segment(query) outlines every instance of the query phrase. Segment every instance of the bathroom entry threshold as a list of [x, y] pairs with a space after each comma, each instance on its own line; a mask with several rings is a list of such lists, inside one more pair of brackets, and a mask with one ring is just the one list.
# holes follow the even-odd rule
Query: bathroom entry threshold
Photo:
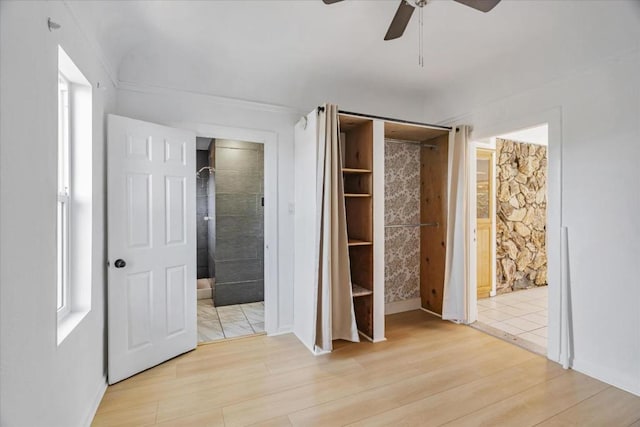
[[211, 299], [198, 300], [198, 344], [208, 343], [237, 338], [264, 334], [264, 301], [218, 307], [214, 307]]

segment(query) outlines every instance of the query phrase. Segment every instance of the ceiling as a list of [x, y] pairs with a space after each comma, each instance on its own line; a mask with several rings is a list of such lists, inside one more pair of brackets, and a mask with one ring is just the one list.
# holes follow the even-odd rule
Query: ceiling
[[419, 67], [417, 57], [418, 21], [415, 13], [403, 38], [385, 43], [383, 37], [397, 6], [397, 0], [361, 1], [349, 0], [329, 6], [318, 0], [170, 1], [66, 1], [86, 32], [96, 40], [117, 79], [122, 82], [165, 87], [303, 108], [328, 100], [346, 104], [405, 103], [412, 106], [421, 105], [432, 95], [460, 83], [499, 77], [504, 73], [525, 69], [521, 85], [555, 78], [574, 69], [588, 66], [606, 56], [639, 47], [640, 7], [638, 1], [504, 0], [491, 12], [484, 14], [449, 0], [433, 0], [424, 9], [425, 68]]

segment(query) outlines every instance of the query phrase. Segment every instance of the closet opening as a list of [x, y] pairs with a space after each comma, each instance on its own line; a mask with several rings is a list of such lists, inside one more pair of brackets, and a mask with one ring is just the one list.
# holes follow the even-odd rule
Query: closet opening
[[206, 343], [228, 338], [264, 333], [264, 144], [226, 139], [196, 137], [196, 166], [197, 294], [198, 343]]
[[449, 130], [386, 121], [384, 125], [384, 192], [385, 314], [391, 314], [410, 310], [421, 309], [437, 316], [442, 316], [446, 243], [448, 149], [450, 134]]
[[475, 192], [476, 242], [476, 279], [477, 321], [472, 326], [541, 354], [547, 355], [548, 325], [547, 232], [548, 176], [548, 124], [495, 136], [475, 143], [475, 173], [470, 186]]

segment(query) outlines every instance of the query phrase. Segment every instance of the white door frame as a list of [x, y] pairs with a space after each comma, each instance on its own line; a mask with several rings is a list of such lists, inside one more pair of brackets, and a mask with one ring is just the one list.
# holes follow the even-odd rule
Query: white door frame
[[[548, 193], [547, 216], [547, 247], [548, 269], [548, 308], [549, 322], [548, 327], [547, 358], [560, 363], [561, 286], [562, 276], [561, 250], [562, 214], [562, 111], [559, 107], [547, 111], [531, 113], [512, 120], [504, 121], [497, 120], [473, 129], [470, 140], [475, 141], [485, 139], [516, 130], [529, 128], [544, 124], [548, 124], [548, 172], [547, 189]], [[469, 281], [466, 292], [468, 296], [475, 292], [475, 281]], [[472, 298], [467, 298], [470, 306]], [[472, 307], [467, 307], [469, 314]]]
[[184, 122], [170, 123], [170, 125], [194, 131], [198, 137], [225, 139], [264, 144], [264, 195], [265, 199], [264, 220], [264, 292], [265, 314], [265, 332], [269, 335], [275, 335], [283, 332], [283, 327], [280, 323], [279, 307], [280, 295], [278, 276], [278, 158], [278, 140], [275, 132], [203, 123]]

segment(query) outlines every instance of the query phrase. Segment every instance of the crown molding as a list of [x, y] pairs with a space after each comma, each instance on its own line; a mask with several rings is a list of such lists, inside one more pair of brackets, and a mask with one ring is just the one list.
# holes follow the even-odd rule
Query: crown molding
[[215, 104], [227, 106], [232, 106], [266, 112], [282, 114], [301, 115], [309, 113], [301, 108], [289, 106], [235, 98], [221, 96], [209, 93], [183, 89], [159, 85], [148, 84], [137, 82], [118, 80], [117, 89], [126, 91], [155, 94], [161, 94], [186, 95], [202, 97]]

